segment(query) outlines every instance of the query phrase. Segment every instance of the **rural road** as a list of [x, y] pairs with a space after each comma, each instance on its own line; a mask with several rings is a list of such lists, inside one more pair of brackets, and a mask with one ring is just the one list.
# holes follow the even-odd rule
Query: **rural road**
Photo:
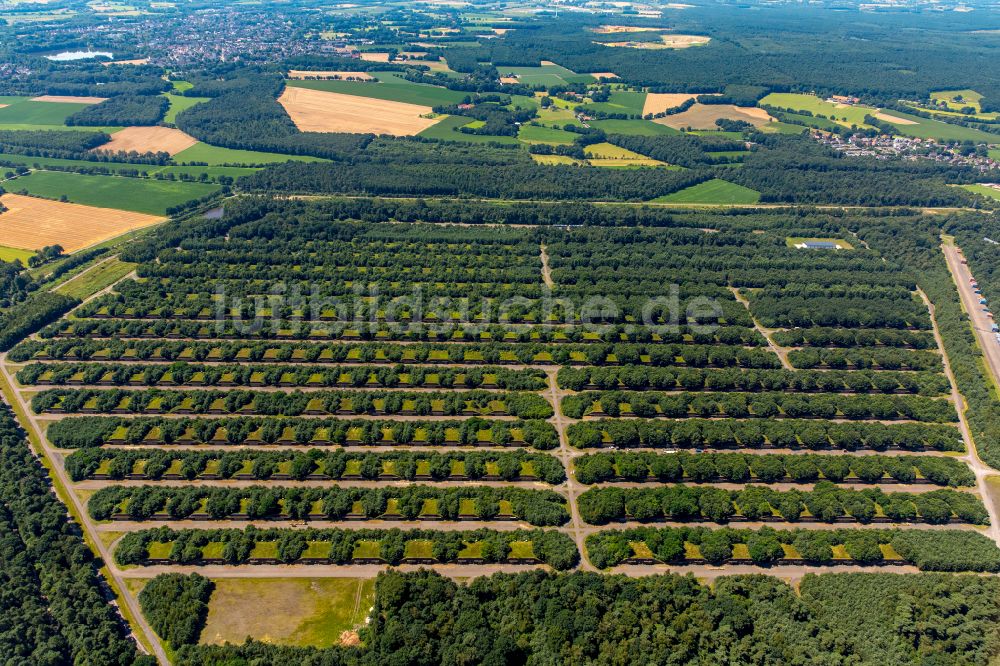
[[980, 295], [975, 294], [970, 282], [973, 277], [968, 265], [962, 263], [963, 258], [960, 248], [951, 243], [943, 243], [942, 248], [950, 271], [958, 289], [963, 307], [969, 317], [978, 342], [987, 365], [995, 383], [1000, 387], [1000, 346], [990, 329], [994, 322], [983, 310], [984, 306], [979, 304]]

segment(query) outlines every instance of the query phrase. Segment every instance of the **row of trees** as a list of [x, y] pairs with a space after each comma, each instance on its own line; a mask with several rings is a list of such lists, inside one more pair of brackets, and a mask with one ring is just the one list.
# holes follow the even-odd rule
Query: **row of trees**
[[496, 446], [526, 446], [547, 451], [559, 446], [555, 428], [543, 420], [494, 420], [475, 417], [459, 420], [412, 421], [369, 419], [276, 418], [268, 417], [188, 418], [97, 416], [68, 417], [51, 423], [46, 432], [50, 441], [60, 448], [80, 448], [99, 447], [107, 443], [122, 444], [187, 444], [238, 445], [242, 444], [329, 445], [371, 445], [386, 444], [438, 446], [474, 446], [487, 443]]
[[24, 338], [57, 319], [80, 303], [79, 299], [52, 292], [40, 291], [32, 294], [17, 305], [0, 314], [0, 352], [9, 350]]
[[64, 360], [138, 360], [198, 362], [202, 361], [279, 362], [300, 361], [306, 363], [380, 362], [397, 364], [442, 363], [485, 364], [507, 363], [524, 364], [634, 365], [642, 363], [654, 366], [672, 366], [683, 364], [693, 367], [777, 368], [781, 365], [774, 353], [766, 349], [719, 345], [662, 343], [639, 344], [516, 343], [496, 342], [462, 344], [434, 343], [399, 344], [388, 342], [330, 343], [276, 342], [249, 340], [227, 342], [161, 340], [75, 339], [68, 338], [48, 341], [26, 341], [11, 352], [11, 360], [21, 362], [37, 358]]
[[[203, 548], [210, 543], [222, 545], [220, 559], [230, 563], [246, 563], [253, 555], [254, 547], [260, 544], [275, 544], [274, 555], [268, 556], [284, 563], [294, 563], [304, 556], [311, 543], [321, 546], [310, 550], [310, 557], [325, 559], [334, 564], [349, 564], [359, 560], [379, 559], [391, 565], [399, 565], [407, 556], [419, 559], [433, 558], [438, 563], [452, 563], [461, 558], [488, 563], [499, 563], [514, 559], [536, 559], [559, 571], [574, 567], [579, 562], [579, 553], [571, 537], [559, 531], [541, 529], [500, 531], [484, 529], [465, 531], [418, 529], [405, 530], [395, 529], [258, 529], [252, 526], [244, 529], [179, 530], [163, 527], [127, 533], [119, 542], [115, 551], [116, 561], [123, 566], [149, 562], [151, 544], [168, 544], [170, 548], [167, 558], [171, 564], [192, 564], [204, 560]], [[429, 541], [430, 549], [418, 547], [416, 556], [407, 552], [407, 545], [414, 542], [423, 547]], [[365, 546], [374, 543], [374, 549]]]
[[653, 480], [666, 483], [684, 481], [703, 483], [720, 481], [734, 483], [754, 481], [762, 483], [792, 482], [797, 483], [812, 483], [822, 479], [834, 482], [882, 483], [887, 482], [911, 483], [924, 482], [950, 486], [975, 486], [975, 476], [965, 463], [950, 457], [928, 456], [841, 455], [712, 453], [690, 454], [685, 452], [669, 453], [629, 452], [602, 453], [584, 455], [574, 459], [575, 478], [586, 485], [614, 481], [644, 482]]
[[771, 391], [841, 393], [889, 393], [904, 392], [931, 396], [944, 394], [950, 390], [947, 379], [938, 373], [857, 370], [853, 371], [824, 371], [769, 369], [737, 369], [669, 368], [634, 366], [611, 367], [562, 367], [558, 373], [559, 387], [579, 391], [587, 389], [606, 390], [622, 389], [633, 390], [654, 389], [658, 390], [715, 391]]
[[940, 355], [935, 351], [877, 348], [856, 348], [854, 349], [802, 349], [790, 351], [787, 359], [797, 368], [807, 369], [816, 367], [839, 368], [866, 368], [875, 367], [885, 370], [929, 370], [940, 373], [943, 367]]
[[[491, 451], [421, 452], [392, 451], [378, 452], [350, 452], [340, 449], [330, 452], [319, 449], [266, 451], [251, 449], [235, 451], [172, 451], [154, 448], [138, 449], [87, 448], [76, 451], [65, 458], [65, 468], [74, 481], [92, 478], [98, 473], [112, 479], [134, 478], [137, 474], [143, 479], [160, 480], [173, 473], [184, 479], [209, 478], [228, 479], [247, 475], [260, 480], [275, 478], [340, 480], [355, 477], [367, 480], [392, 479], [441, 481], [470, 479], [475, 480], [493, 476], [506, 481], [536, 479], [548, 484], [559, 484], [567, 479], [562, 462], [552, 456], [516, 450], [500, 452]], [[936, 472], [935, 480], [951, 471], [946, 468], [939, 472], [928, 464], [929, 473]], [[942, 460], [961, 466], [959, 462], [948, 459], [926, 458], [931, 461]], [[956, 485], [965, 479], [955, 479]], [[141, 463], [141, 472], [135, 471]]]
[[[604, 325], [596, 327], [573, 326], [563, 327], [540, 326], [532, 327], [492, 324], [417, 323], [412, 325], [363, 322], [302, 322], [291, 320], [278, 323], [284, 340], [334, 339], [474, 342], [492, 340], [526, 343], [599, 343], [612, 344], [624, 341], [638, 343], [654, 342], [762, 346], [767, 343], [755, 329], [744, 326], [724, 325], [708, 331], [679, 325], [668, 330], [658, 330], [642, 325]], [[210, 333], [212, 338], [240, 338], [250, 340], [277, 336], [272, 327], [265, 326], [251, 331], [233, 321], [213, 322], [209, 328], [204, 322], [187, 320], [75, 319], [71, 321], [61, 321], [40, 331], [41, 338], [65, 337], [82, 338], [132, 338], [141, 337], [198, 338]]]
[[341, 414], [398, 414], [454, 416], [459, 415], [503, 415], [529, 419], [544, 419], [553, 416], [552, 406], [540, 395], [529, 393], [473, 391], [434, 392], [376, 391], [320, 391], [305, 393], [298, 391], [289, 393], [236, 390], [227, 391], [151, 389], [142, 390], [52, 389], [36, 394], [32, 399], [32, 409], [37, 413], [78, 413], [91, 411], [95, 413], [168, 413], [291, 416], [313, 413], [318, 415]]
[[[600, 569], [615, 566], [634, 556], [632, 543], [644, 543], [656, 559], [665, 562], [682, 561], [685, 556], [685, 542], [697, 546], [701, 557], [716, 566], [733, 558], [735, 544], [746, 545], [750, 561], [760, 565], [770, 565], [787, 556], [815, 565], [834, 563], [833, 547], [842, 545], [850, 559], [859, 564], [878, 564], [886, 561], [886, 552], [881, 546], [888, 546], [906, 563], [914, 565], [924, 571], [1000, 572], [1000, 551], [994, 542], [984, 535], [973, 531], [902, 529], [775, 530], [765, 527], [755, 530], [731, 528], [672, 527], [601, 531], [587, 537], [586, 546], [589, 560]], [[791, 546], [790, 553], [781, 546]]]
[[959, 420], [954, 405], [948, 401], [910, 395], [866, 395], [792, 394], [781, 392], [739, 393], [674, 393], [614, 391], [589, 391], [562, 398], [562, 412], [571, 418], [581, 418], [585, 415], [627, 416], [684, 418], [688, 417], [773, 418], [800, 418], [866, 420], [886, 420], [907, 419], [924, 422], [948, 423]]
[[937, 346], [931, 331], [887, 329], [851, 329], [820, 327], [812, 328], [799, 328], [774, 332], [771, 337], [778, 345], [794, 347], [802, 346], [811, 347], [872, 347], [878, 345], [889, 347], [923, 349], [933, 349]]
[[138, 368], [134, 365], [102, 363], [30, 364], [18, 371], [17, 380], [24, 385], [47, 384], [57, 385], [76, 384], [128, 385], [137, 374], [145, 385], [263, 386], [354, 387], [408, 387], [473, 389], [483, 387], [517, 390], [539, 391], [546, 387], [544, 371], [531, 369], [517, 370], [501, 367], [471, 368], [408, 366], [352, 366], [208, 365], [175, 362], [169, 365], [149, 365]]
[[962, 453], [965, 449], [960, 433], [955, 427], [920, 423], [885, 424], [876, 422], [843, 422], [839, 423], [803, 420], [711, 420], [694, 418], [680, 421], [602, 419], [571, 424], [566, 432], [571, 446], [583, 449], [610, 446], [624, 448], [650, 448], [711, 449], [742, 448], [752, 449], [779, 448], [819, 450], [836, 449], [851, 451], [862, 449], [885, 451], [890, 449], [954, 451]]
[[659, 488], [594, 487], [579, 496], [578, 505], [581, 517], [590, 524], [599, 525], [625, 520], [648, 521], [709, 521], [725, 524], [731, 520], [766, 521], [820, 521], [829, 523], [846, 520], [868, 523], [881, 519], [893, 522], [924, 522], [932, 524], [944, 524], [955, 521], [981, 525], [989, 524], [988, 512], [980, 500], [974, 494], [948, 489], [942, 489], [920, 493], [904, 492], [886, 493], [879, 488], [867, 488], [860, 491], [839, 487], [828, 481], [821, 481], [810, 491], [797, 490], [779, 491], [769, 487], [749, 485], [737, 492], [712, 487], [675, 485]]
[[[551, 490], [532, 490], [514, 487], [469, 486], [460, 488], [445, 488], [416, 485], [388, 488], [335, 487], [326, 489], [279, 486], [253, 486], [245, 488], [210, 486], [144, 486], [108, 486], [100, 489], [88, 499], [88, 511], [95, 520], [107, 520], [118, 517], [135, 521], [150, 520], [162, 515], [174, 520], [183, 520], [204, 514], [214, 520], [236, 519], [343, 520], [353, 517], [375, 520], [397, 520], [438, 519], [455, 521], [467, 516], [483, 521], [512, 518], [537, 526], [559, 526], [570, 520], [565, 497]], [[502, 502], [509, 503], [511, 513], [504, 516]]]

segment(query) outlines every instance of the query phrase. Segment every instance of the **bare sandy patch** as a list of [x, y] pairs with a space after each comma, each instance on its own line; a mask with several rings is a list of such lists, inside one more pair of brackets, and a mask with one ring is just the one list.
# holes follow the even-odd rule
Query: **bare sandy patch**
[[31, 99], [30, 101], [61, 103], [96, 104], [103, 102], [107, 99], [102, 97], [80, 96], [43, 95]]
[[0, 108], [5, 108], [9, 106], [8, 104], [0, 104]]
[[303, 70], [290, 70], [288, 73], [288, 79], [336, 79], [345, 80], [349, 79], [360, 80], [372, 80], [374, 77], [365, 72], [345, 71], [337, 71], [325, 70], [321, 71]]
[[389, 53], [367, 52], [361, 52], [359, 57], [363, 60], [373, 62], [389, 62]]
[[557, 66], [557, 65], [554, 61], [546, 60], [541, 60], [540, 62], [540, 66]]
[[7, 210], [0, 214], [0, 234], [4, 245], [21, 249], [36, 250], [46, 246], [59, 244], [68, 252], [73, 252], [133, 230], [156, 224], [166, 218], [139, 213], [60, 202], [14, 194], [2, 194], [0, 202]]
[[666, 34], [661, 36], [663, 43], [669, 48], [686, 48], [692, 46], [705, 44], [710, 41], [710, 37], [693, 35]]
[[107, 67], [113, 65], [144, 65], [149, 63], [151, 59], [147, 58], [143, 58], [126, 60], [112, 61], [104, 62], [103, 65]]
[[620, 78], [617, 74], [610, 72], [594, 72], [589, 75], [599, 80], [604, 79], [616, 79]]
[[491, 28], [491, 32], [496, 35], [502, 36], [514, 29], [510, 28]]
[[389, 134], [399, 136], [416, 134], [438, 122], [441, 118], [425, 118], [420, 116], [431, 113], [431, 107], [419, 105], [295, 87], [287, 87], [278, 100], [301, 131]]
[[915, 125], [919, 123], [911, 120], [898, 117], [879, 111], [874, 114], [875, 118], [883, 121], [901, 125]]
[[628, 33], [645, 32], [663, 30], [663, 28], [631, 26], [611, 25], [603, 25], [599, 27], [592, 29], [592, 32], [599, 34], [611, 34]]
[[137, 126], [126, 128], [111, 135], [111, 141], [101, 146], [95, 150], [110, 152], [129, 152], [134, 151], [139, 153], [154, 152], [164, 152], [174, 155], [194, 145], [199, 141], [178, 129], [156, 126]]
[[654, 122], [678, 129], [689, 127], [693, 129], [712, 130], [719, 129], [715, 123], [718, 119], [741, 120], [758, 127], [773, 120], [765, 110], [755, 107], [739, 107], [732, 105], [708, 105], [696, 103], [684, 112], [652, 120]]

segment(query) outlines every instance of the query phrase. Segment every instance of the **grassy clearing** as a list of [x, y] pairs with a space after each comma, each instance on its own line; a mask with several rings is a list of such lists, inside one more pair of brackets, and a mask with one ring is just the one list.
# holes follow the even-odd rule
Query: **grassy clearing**
[[206, 164], [210, 166], [233, 165], [252, 165], [282, 163], [289, 161], [304, 161], [308, 162], [327, 161], [321, 158], [306, 156], [297, 156], [274, 153], [232, 149], [210, 145], [203, 143], [199, 143], [174, 155], [174, 161], [180, 164], [194, 162]]
[[136, 264], [121, 261], [116, 257], [105, 262], [77, 278], [61, 285], [56, 292], [83, 300], [114, 283], [135, 269]]
[[49, 172], [34, 172], [8, 183], [8, 190], [18, 192], [25, 189], [30, 194], [56, 200], [64, 195], [70, 202], [99, 207], [131, 211], [156, 215], [164, 215], [167, 208], [207, 195], [219, 189], [217, 185], [209, 184], [165, 181], [111, 176], [96, 176], [71, 173]]
[[374, 597], [374, 579], [328, 578], [304, 579], [253, 579], [226, 578], [215, 580], [216, 587], [211, 597], [207, 622], [200, 638], [203, 644], [242, 643], [248, 635], [262, 642], [299, 646], [330, 647], [339, 643], [341, 633], [352, 629], [363, 623]]
[[839, 248], [849, 250], [854, 249], [852, 245], [846, 241], [836, 238], [806, 237], [788, 237], [786, 240], [786, 247], [792, 247], [807, 242], [830, 242], [835, 243]]
[[170, 105], [164, 117], [164, 122], [171, 124], [175, 122], [176, 117], [178, 113], [195, 105], [202, 102], [208, 101], [209, 98], [192, 97], [188, 97], [166, 93], [165, 96], [169, 101]]
[[36, 253], [29, 250], [0, 246], [0, 261], [10, 262], [16, 260], [20, 260], [23, 265], [27, 266], [27, 260]]
[[944, 102], [948, 108], [955, 111], [959, 111], [966, 107], [971, 107], [975, 110], [977, 114], [981, 112], [981, 103], [982, 95], [975, 91], [970, 89], [963, 89], [961, 90], [949, 90], [932, 92], [930, 95], [931, 100], [938, 102]]
[[749, 188], [719, 179], [713, 179], [694, 186], [654, 199], [653, 203], [726, 204], [748, 204], [757, 203], [760, 198], [760, 193]]
[[584, 163], [579, 160], [563, 155], [546, 155], [532, 154], [531, 157], [537, 164], [560, 165], [575, 164], [580, 165]]
[[376, 83], [336, 80], [288, 80], [287, 86], [298, 87], [344, 94], [430, 106], [453, 104], [459, 103], [466, 97], [465, 93], [435, 86], [414, 83], [387, 72], [379, 72], [376, 77], [380, 80]]
[[988, 187], [981, 184], [971, 184], [969, 185], [960, 186], [967, 190], [995, 200], [1000, 201], [1000, 189]]

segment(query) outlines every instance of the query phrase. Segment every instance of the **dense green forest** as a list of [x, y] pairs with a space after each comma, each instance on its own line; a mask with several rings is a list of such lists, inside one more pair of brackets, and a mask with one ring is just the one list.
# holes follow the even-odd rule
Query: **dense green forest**
[[808, 663], [816, 665], [914, 663], [985, 664], [997, 648], [998, 591], [996, 578], [936, 575], [852, 574], [807, 574], [798, 591], [776, 578], [761, 575], [720, 577], [711, 588], [688, 576], [671, 575], [631, 578], [584, 573], [557, 575], [538, 571], [514, 575], [499, 574], [462, 584], [427, 571], [414, 573], [384, 573], [377, 579], [375, 601], [363, 648], [325, 650], [279, 647], [253, 641], [242, 646], [190, 646], [180, 650], [178, 663], [184, 666], [206, 666], [223, 663], [252, 663], [264, 666], [292, 663], [314, 666], [408, 664], [432, 666], [477, 663], [564, 663], [593, 664], [627, 662], [639, 653], [650, 663]]
[[4, 620], [0, 636], [0, 649], [6, 659], [16, 663], [53, 665], [70, 663], [126, 666], [132, 664], [148, 666], [156, 662], [150, 657], [140, 656], [123, 620], [108, 602], [109, 590], [101, 579], [91, 551], [83, 542], [79, 526], [66, 516], [66, 507], [55, 497], [46, 471], [30, 450], [26, 437], [6, 404], [0, 404], [0, 455], [5, 463], [0, 468], [0, 546], [5, 552], [0, 569], [4, 592], [0, 596]]

